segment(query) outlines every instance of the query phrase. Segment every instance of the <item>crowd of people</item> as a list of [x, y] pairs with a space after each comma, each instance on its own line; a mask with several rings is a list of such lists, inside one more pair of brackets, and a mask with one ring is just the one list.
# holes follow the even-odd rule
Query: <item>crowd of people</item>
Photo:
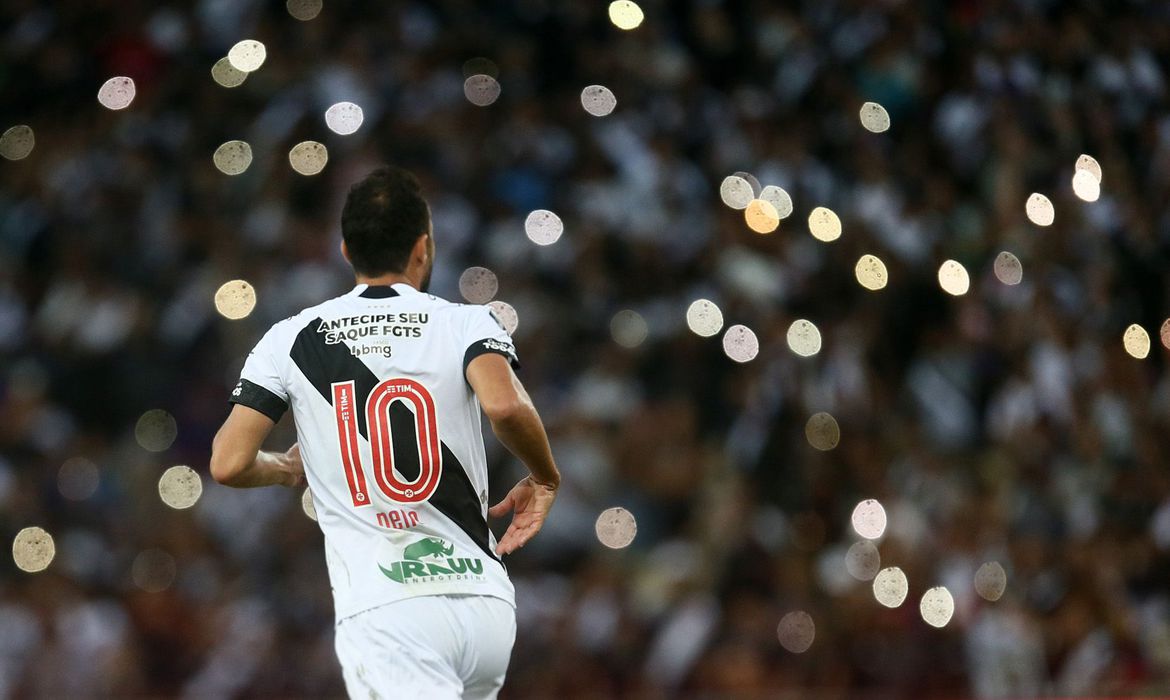
[[[1149, 1], [645, 0], [641, 27], [615, 28], [603, 2], [326, 2], [314, 19], [296, 20], [282, 2], [199, 0], [189, 3], [12, 0], [0, 6], [0, 130], [26, 123], [37, 139], [26, 159], [0, 162], [0, 533], [8, 543], [22, 527], [41, 526], [55, 538], [56, 558], [39, 574], [0, 563], [0, 696], [326, 697], [343, 695], [320, 534], [294, 490], [227, 490], [207, 476], [209, 448], [246, 353], [271, 323], [353, 286], [339, 247], [339, 208], [349, 185], [384, 161], [414, 170], [432, 206], [438, 258], [432, 292], [459, 301], [459, 275], [471, 265], [495, 272], [499, 298], [517, 309], [521, 374], [547, 424], [565, 485], [545, 531], [507, 562], [517, 589], [519, 631], [504, 697], [886, 698], [1170, 695], [1170, 376], [1159, 330], [1170, 309], [1165, 271], [1170, 251], [1170, 4]], [[854, 505], [871, 497], [884, 505], [889, 525], [877, 541], [882, 567], [899, 566], [910, 583], [905, 603], [889, 609], [846, 567]], [[720, 181], [740, 170], [789, 192], [796, 209], [773, 234], [756, 234], [719, 198]], [[685, 310], [703, 297], [758, 336], [760, 353], [745, 364], [728, 359], [720, 339], [690, 332]], [[264, 42], [268, 59], [237, 88], [218, 86], [209, 69], [245, 37]], [[171, 510], [157, 495], [162, 471], [182, 463], [203, 475], [203, 495], [191, 509]], [[593, 533], [598, 513], [618, 505], [635, 515], [638, 535], [625, 549], [607, 549]], [[252, 283], [259, 303], [244, 320], [216, 314], [215, 289], [234, 278]], [[1069, 186], [1079, 154], [1093, 154], [1104, 173], [1098, 202], [1078, 200]], [[536, 208], [557, 212], [566, 226], [560, 241], [541, 247], [525, 237], [524, 218]], [[289, 167], [288, 149], [305, 139], [325, 143], [330, 157], [322, 173], [305, 177]], [[806, 652], [786, 649], [777, 626], [793, 610], [810, 615], [816, 634]], [[942, 629], [921, 619], [918, 599], [936, 585], [950, 590], [956, 611]], [[216, 170], [211, 154], [233, 138], [251, 144], [252, 165], [235, 177]], [[128, 109], [108, 111], [94, 97], [111, 76], [131, 76], [138, 91]], [[352, 136], [329, 132], [322, 115], [339, 100], [360, 104], [365, 120]], [[796, 318], [817, 324], [824, 347], [810, 358], [789, 351], [785, 332]], [[831, 244], [810, 237], [805, 217], [817, 205], [839, 213], [844, 234]], [[824, 452], [806, 441], [806, 421], [824, 411], [840, 424], [840, 444]], [[886, 262], [889, 286], [870, 292], [854, 280], [854, 262], [867, 252]], [[1005, 568], [1006, 592], [994, 602], [977, 595], [973, 576], [986, 561]], [[950, 258], [970, 271], [970, 291], [956, 298], [938, 287], [937, 268]], [[484, 107], [468, 102], [463, 82], [474, 72], [493, 75], [503, 91]], [[617, 95], [614, 113], [596, 118], [582, 110], [580, 90], [597, 83]], [[175, 439], [144, 442], [140, 416], [160, 408], [174, 418]], [[488, 438], [497, 498], [523, 469]], [[614, 342], [610, 321], [621, 310], [635, 311], [647, 333]], [[1148, 358], [1127, 355], [1121, 333], [1136, 322], [1153, 336]], [[1033, 190], [1054, 202], [1055, 223], [1037, 227], [1024, 214]], [[870, 134], [857, 119], [866, 100], [889, 111], [890, 131]], [[1001, 250], [1022, 261], [1023, 282], [1004, 285], [991, 270]], [[287, 417], [271, 441], [282, 450], [296, 439]]]

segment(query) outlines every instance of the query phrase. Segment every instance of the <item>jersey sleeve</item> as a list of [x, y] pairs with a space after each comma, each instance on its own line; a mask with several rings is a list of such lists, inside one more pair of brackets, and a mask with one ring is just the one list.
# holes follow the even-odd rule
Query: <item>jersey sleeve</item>
[[465, 375], [468, 365], [478, 356], [489, 353], [499, 354], [507, 358], [513, 369], [519, 369], [520, 365], [513, 341], [501, 322], [490, 308], [485, 306], [471, 306], [464, 332], [464, 351], [463, 368]]
[[278, 422], [288, 408], [288, 395], [278, 369], [274, 345], [275, 327], [260, 340], [246, 359], [239, 381], [229, 397], [229, 403], [247, 406]]

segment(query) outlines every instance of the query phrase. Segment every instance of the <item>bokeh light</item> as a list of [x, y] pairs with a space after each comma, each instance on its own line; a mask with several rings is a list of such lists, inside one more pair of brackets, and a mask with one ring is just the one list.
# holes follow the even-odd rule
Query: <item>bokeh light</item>
[[628, 349], [632, 349], [641, 345], [646, 339], [649, 333], [648, 325], [642, 315], [632, 310], [626, 309], [616, 312], [610, 321], [610, 329], [612, 337], [617, 344]]
[[1101, 183], [1093, 173], [1087, 170], [1077, 170], [1072, 179], [1072, 187], [1075, 195], [1080, 199], [1086, 202], [1094, 202], [1099, 199], [1101, 191]]
[[818, 354], [822, 347], [822, 339], [820, 331], [814, 323], [805, 319], [799, 319], [791, 323], [787, 331], [786, 338], [789, 349], [796, 354], [803, 357], [808, 357]]
[[189, 467], [180, 465], [169, 468], [161, 476], [158, 483], [158, 490], [161, 500], [168, 506], [177, 510], [190, 508], [197, 503], [203, 492], [203, 485], [199, 474]]
[[58, 470], [57, 482], [59, 491], [64, 498], [73, 501], [82, 501], [88, 499], [96, 493], [100, 480], [100, 472], [97, 466], [89, 460], [82, 457], [74, 457], [65, 461]]
[[252, 163], [253, 157], [251, 146], [247, 142], [240, 140], [231, 140], [220, 145], [213, 154], [213, 162], [216, 168], [225, 174], [233, 176], [245, 172]]
[[503, 326], [506, 332], [510, 335], [514, 334], [519, 324], [518, 314], [514, 307], [506, 302], [498, 300], [494, 300], [487, 304], [492, 310]]
[[1145, 359], [1149, 355], [1151, 347], [1151, 340], [1149, 334], [1144, 328], [1137, 324], [1131, 324], [1125, 331], [1123, 335], [1123, 345], [1126, 352], [1133, 357], [1137, 359]]
[[888, 271], [883, 261], [875, 255], [865, 254], [860, 257], [855, 266], [855, 278], [860, 285], [868, 290], [875, 291], [885, 288], [888, 282]]
[[1039, 226], [1046, 227], [1053, 224], [1055, 215], [1054, 207], [1050, 199], [1045, 195], [1038, 193], [1032, 193], [1029, 197], [1026, 203], [1025, 210], [1027, 218], [1033, 223]]
[[746, 209], [756, 196], [750, 182], [739, 175], [729, 175], [722, 182], [720, 186], [720, 198], [725, 205], [733, 209], [740, 210]]
[[610, 20], [617, 28], [628, 31], [637, 28], [644, 21], [644, 13], [640, 6], [631, 0], [616, 0], [609, 5], [608, 12]]
[[920, 614], [923, 620], [933, 627], [940, 628], [945, 627], [951, 619], [955, 610], [955, 603], [952, 595], [946, 587], [940, 586], [926, 590], [920, 601]]
[[994, 262], [994, 273], [997, 279], [1002, 283], [1006, 285], [1018, 285], [1022, 280], [1023, 274], [1022, 263], [1013, 253], [1006, 251], [1002, 251], [997, 256]]
[[232, 66], [239, 71], [250, 73], [259, 69], [265, 61], [267, 55], [265, 45], [257, 40], [246, 39], [236, 43], [228, 52], [227, 57]]
[[135, 558], [131, 567], [131, 577], [134, 584], [142, 590], [148, 593], [158, 593], [166, 590], [173, 584], [177, 571], [177, 567], [174, 557], [164, 550], [156, 548], [151, 548], [141, 551]]
[[753, 231], [760, 234], [766, 234], [774, 232], [779, 226], [780, 220], [777, 210], [770, 202], [762, 199], [753, 199], [745, 209], [745, 221], [748, 227]]
[[0, 137], [0, 156], [11, 161], [21, 160], [30, 155], [35, 145], [35, 135], [33, 129], [27, 125], [17, 125], [7, 129]]
[[28, 573], [35, 573], [45, 570], [52, 562], [56, 553], [54, 538], [41, 527], [33, 526], [21, 529], [14, 538], [12, 549], [14, 564], [21, 570]]
[[813, 237], [823, 242], [831, 242], [840, 238], [842, 231], [842, 225], [837, 213], [826, 207], [816, 207], [810, 214], [808, 220], [809, 230]]
[[863, 127], [867, 130], [874, 133], [881, 133], [888, 130], [891, 124], [889, 115], [886, 109], [881, 105], [875, 102], [865, 102], [860, 109], [860, 121]]
[[775, 209], [778, 217], [782, 220], [787, 218], [793, 213], [793, 203], [791, 197], [787, 191], [778, 186], [770, 185], [762, 188], [758, 198], [771, 204]]
[[131, 78], [123, 76], [109, 78], [100, 88], [97, 95], [98, 102], [104, 107], [111, 110], [119, 110], [127, 108], [136, 96], [136, 85]]
[[557, 214], [551, 211], [543, 209], [538, 209], [529, 213], [525, 220], [524, 226], [527, 237], [534, 243], [543, 246], [551, 245], [559, 240], [564, 230], [564, 223]]
[[312, 176], [320, 173], [325, 167], [328, 161], [328, 151], [324, 144], [316, 141], [308, 140], [297, 144], [290, 150], [288, 158], [291, 168], [299, 174], [306, 176]]
[[697, 299], [689, 305], [686, 314], [686, 320], [688, 328], [697, 335], [704, 337], [710, 337], [719, 333], [723, 326], [724, 320], [721, 310], [714, 302], [707, 299]]
[[997, 561], [983, 563], [976, 572], [974, 579], [974, 586], [978, 595], [987, 601], [994, 602], [999, 600], [1005, 592], [1007, 583], [1007, 576], [1003, 566]]
[[601, 85], [590, 85], [583, 89], [580, 98], [582, 106], [587, 113], [596, 117], [603, 117], [612, 113], [616, 107], [617, 101], [616, 97], [610, 89]]
[[458, 284], [461, 296], [468, 302], [474, 304], [485, 304], [492, 300], [498, 291], [499, 285], [497, 275], [488, 268], [478, 266], [467, 267], [460, 276]]
[[1097, 181], [1099, 185], [1103, 183], [1103, 175], [1101, 167], [1099, 163], [1094, 157], [1087, 154], [1081, 154], [1076, 161], [1075, 168], [1076, 171], [1086, 171], [1092, 174]]
[[478, 74], [467, 78], [464, 83], [464, 94], [467, 100], [476, 106], [482, 107], [491, 106], [500, 96], [502, 91], [500, 83], [492, 75]]
[[875, 577], [880, 569], [881, 557], [878, 548], [870, 540], [862, 540], [851, 545], [846, 554], [846, 568], [850, 576], [860, 581], [870, 581]]
[[318, 518], [311, 489], [307, 488], [302, 492], [301, 499], [301, 508], [306, 517], [315, 522], [319, 519]]
[[631, 512], [621, 507], [611, 507], [601, 512], [595, 523], [595, 533], [598, 540], [605, 546], [612, 549], [618, 549], [630, 546], [637, 533], [637, 526], [635, 517]]
[[755, 332], [746, 326], [738, 324], [729, 327], [723, 337], [723, 349], [726, 355], [735, 362], [745, 363], [754, 359], [759, 354], [759, 342]]
[[226, 56], [217, 61], [211, 68], [211, 74], [214, 81], [222, 87], [231, 88], [237, 87], [246, 81], [248, 73], [240, 70], [234, 67]]
[[970, 277], [965, 267], [960, 263], [954, 260], [945, 260], [938, 270], [938, 282], [943, 291], [954, 296], [961, 296], [967, 293], [970, 287]]
[[782, 617], [777, 629], [777, 634], [781, 646], [789, 652], [798, 654], [803, 653], [811, 647], [815, 638], [815, 624], [811, 616], [803, 611], [794, 611], [786, 614]]
[[902, 605], [908, 593], [908, 581], [904, 572], [898, 567], [890, 567], [881, 570], [874, 578], [872, 588], [874, 596], [878, 603], [889, 608], [896, 608]]
[[217, 290], [214, 296], [214, 304], [218, 313], [230, 320], [238, 320], [246, 317], [251, 314], [255, 307], [257, 300], [255, 289], [248, 281], [236, 279], [223, 283]]
[[856, 505], [851, 516], [851, 524], [855, 532], [860, 536], [866, 539], [872, 540], [882, 538], [887, 525], [887, 516], [884, 507], [875, 499], [866, 499]]
[[342, 101], [332, 105], [325, 111], [325, 119], [327, 128], [340, 135], [349, 135], [354, 133], [362, 126], [364, 119], [364, 113], [360, 106], [352, 102]]
[[749, 172], [743, 171], [736, 171], [733, 175], [746, 181], [751, 188], [753, 194], [753, 198], [759, 198], [762, 192], [762, 186], [758, 178]]
[[1163, 345], [1166, 349], [1170, 350], [1170, 318], [1169, 318], [1162, 322], [1160, 329], [1160, 339]]
[[135, 426], [135, 438], [140, 447], [151, 452], [163, 452], [170, 448], [178, 434], [177, 422], [170, 413], [162, 409], [152, 409], [142, 413]]
[[840, 442], [840, 429], [837, 421], [832, 415], [826, 412], [819, 412], [812, 415], [806, 423], [805, 430], [806, 439], [813, 448], [822, 451], [828, 451], [834, 449]]
[[286, 8], [289, 14], [296, 19], [302, 21], [309, 21], [317, 17], [323, 8], [323, 0], [287, 0], [286, 4]]

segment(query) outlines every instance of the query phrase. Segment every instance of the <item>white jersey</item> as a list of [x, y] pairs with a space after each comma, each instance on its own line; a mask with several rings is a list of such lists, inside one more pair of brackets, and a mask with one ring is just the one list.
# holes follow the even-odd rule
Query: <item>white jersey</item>
[[486, 523], [488, 483], [479, 403], [464, 375], [468, 362], [484, 353], [498, 353], [517, 364], [513, 341], [487, 306], [454, 304], [399, 283], [392, 286], [362, 286], [274, 325], [249, 355], [230, 401], [256, 409], [275, 420], [291, 405], [307, 477], [325, 543], [326, 559], [334, 595], [337, 620], [407, 597], [447, 594], [489, 595], [514, 603], [514, 589], [495, 551], [495, 540]]

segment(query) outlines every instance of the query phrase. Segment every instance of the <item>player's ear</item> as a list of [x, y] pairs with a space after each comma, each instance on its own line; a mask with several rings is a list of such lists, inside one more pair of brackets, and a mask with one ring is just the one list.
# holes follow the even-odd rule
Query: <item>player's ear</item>
[[340, 243], [340, 250], [344, 258], [347, 262], [352, 263], [345, 240], [343, 238]]
[[411, 259], [420, 264], [426, 264], [430, 257], [431, 251], [429, 245], [430, 236], [426, 233], [424, 233], [418, 237], [412, 250]]

